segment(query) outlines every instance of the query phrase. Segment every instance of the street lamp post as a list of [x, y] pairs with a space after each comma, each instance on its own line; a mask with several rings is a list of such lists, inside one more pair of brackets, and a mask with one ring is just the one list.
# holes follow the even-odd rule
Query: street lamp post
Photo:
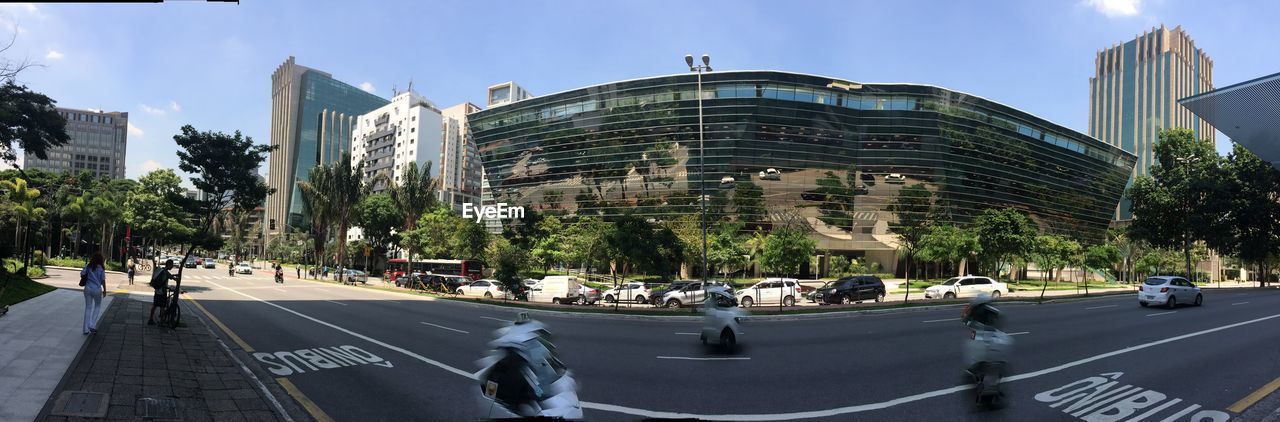
[[709, 55], [705, 54], [701, 56], [702, 65], [695, 65], [693, 55], [685, 55], [685, 61], [691, 72], [697, 72], [697, 86], [696, 91], [698, 114], [699, 156], [699, 204], [701, 211], [702, 248], [702, 269], [701, 274], [702, 288], [705, 293], [708, 287], [707, 282], [708, 267], [707, 248], [707, 198], [705, 192], [705, 155], [702, 98], [702, 73], [711, 71]]

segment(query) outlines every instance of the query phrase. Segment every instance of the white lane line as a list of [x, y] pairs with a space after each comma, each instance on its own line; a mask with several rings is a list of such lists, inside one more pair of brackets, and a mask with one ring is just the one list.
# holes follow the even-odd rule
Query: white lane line
[[[951, 394], [972, 389], [974, 385], [962, 385], [898, 398], [887, 401], [820, 410], [767, 414], [739, 414], [711, 415], [649, 410], [587, 401], [580, 402], [583, 408], [651, 418], [684, 419], [695, 418], [708, 420], [741, 421], [787, 420], [821, 418], [877, 410]], [[1280, 313], [1269, 316], [1248, 320], [1120, 349], [1033, 372], [1008, 377], [1004, 381], [1014, 381], [1038, 377], [1119, 355], [1190, 338], [1279, 318]], [[400, 347], [389, 344], [276, 304], [215, 283], [210, 283], [218, 287], [277, 308], [311, 321], [334, 329], [458, 375], [474, 380], [478, 378], [479, 370], [474, 373], [461, 370]]]
[[335, 301], [327, 300], [323, 300], [323, 301], [332, 303], [344, 306], [348, 306], [347, 304]]
[[1233, 303], [1231, 304], [1232, 306], [1246, 304], [1250, 302], [1245, 301], [1247, 302], [1243, 302]]
[[484, 316], [482, 316], [478, 318], [480, 318], [493, 320], [503, 322], [512, 322], [509, 320], [500, 318]]
[[686, 332], [676, 332], [673, 334], [678, 335], [700, 335], [700, 333]]
[[425, 322], [421, 322], [419, 323], [443, 329], [457, 332], [465, 334], [469, 334], [469, 332], [452, 328], [447, 327], [435, 324]]
[[922, 323], [947, 322], [945, 321], [957, 321], [961, 318], [949, 318], [947, 319], [930, 320], [922, 321]]
[[1117, 304], [1111, 304], [1113, 305], [1108, 305], [1089, 307], [1085, 308], [1085, 310], [1090, 310], [1106, 308], [1115, 307], [1120, 305]]
[[657, 359], [680, 360], [707, 361], [733, 361], [750, 360], [750, 357], [706, 357], [702, 358], [696, 357], [663, 356], [662, 356], [656, 356]]
[[1029, 334], [1029, 332], [1023, 331], [1025, 332], [1021, 332], [1009, 333], [1008, 335], [1012, 336]]
[[1178, 311], [1166, 311], [1168, 312], [1163, 312], [1150, 314], [1144, 315], [1147, 317], [1165, 315], [1175, 313]]

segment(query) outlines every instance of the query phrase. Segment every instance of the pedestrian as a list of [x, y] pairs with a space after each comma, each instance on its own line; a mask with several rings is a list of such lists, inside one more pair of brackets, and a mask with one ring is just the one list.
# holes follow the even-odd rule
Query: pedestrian
[[296, 278], [300, 279], [301, 277], [301, 267], [300, 265], [295, 267], [297, 275]]
[[327, 266], [326, 265], [323, 269], [322, 279], [327, 279], [328, 277], [329, 271], [329, 267]]
[[85, 309], [83, 325], [83, 334], [95, 333], [101, 306], [101, 302], [105, 294], [105, 278], [104, 259], [101, 253], [95, 253], [88, 264], [82, 269], [80, 283], [83, 287], [83, 292], [85, 300]]
[[134, 285], [134, 278], [136, 270], [137, 264], [134, 258], [130, 257], [127, 263], [127, 267], [128, 281], [129, 285]]
[[164, 266], [156, 271], [154, 273], [149, 284], [154, 290], [153, 303], [147, 324], [152, 325], [156, 324], [155, 318], [157, 309], [163, 309], [167, 307], [167, 285], [172, 276], [170, 272], [174, 265], [173, 260], [169, 259], [164, 261]]

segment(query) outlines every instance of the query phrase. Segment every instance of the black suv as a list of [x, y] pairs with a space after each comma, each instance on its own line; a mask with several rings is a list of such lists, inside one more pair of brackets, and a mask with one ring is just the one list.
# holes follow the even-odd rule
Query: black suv
[[880, 303], [885, 299], [886, 289], [882, 281], [877, 276], [856, 276], [846, 277], [830, 282], [815, 291], [814, 297], [818, 303], [825, 304], [842, 304], [859, 303], [865, 300], [873, 300]]

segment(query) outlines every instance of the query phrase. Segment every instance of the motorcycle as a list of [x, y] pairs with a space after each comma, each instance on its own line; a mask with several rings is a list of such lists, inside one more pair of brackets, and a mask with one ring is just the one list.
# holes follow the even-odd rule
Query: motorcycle
[[230, 277], [234, 277], [235, 274], [234, 267], [230, 267], [229, 266], [228, 271]]
[[991, 303], [995, 300], [990, 296], [983, 293], [971, 301], [962, 312], [961, 321], [970, 329], [970, 337], [964, 344], [965, 373], [976, 386], [975, 403], [981, 408], [994, 409], [1004, 407], [1005, 397], [1001, 387], [1001, 380], [1008, 371], [1008, 362], [1014, 342], [1011, 336], [1001, 330], [1002, 312]]
[[283, 284], [284, 280], [283, 279], [283, 270], [281, 269], [277, 269], [274, 276], [276, 284], [277, 283]]
[[491, 354], [477, 362], [482, 368], [477, 378], [479, 382], [477, 402], [481, 419], [531, 418], [581, 420], [583, 414], [576, 390], [576, 381], [558, 356], [549, 331], [542, 323], [530, 319], [527, 313], [520, 313], [513, 325], [499, 329], [495, 340], [488, 344], [492, 349]]

